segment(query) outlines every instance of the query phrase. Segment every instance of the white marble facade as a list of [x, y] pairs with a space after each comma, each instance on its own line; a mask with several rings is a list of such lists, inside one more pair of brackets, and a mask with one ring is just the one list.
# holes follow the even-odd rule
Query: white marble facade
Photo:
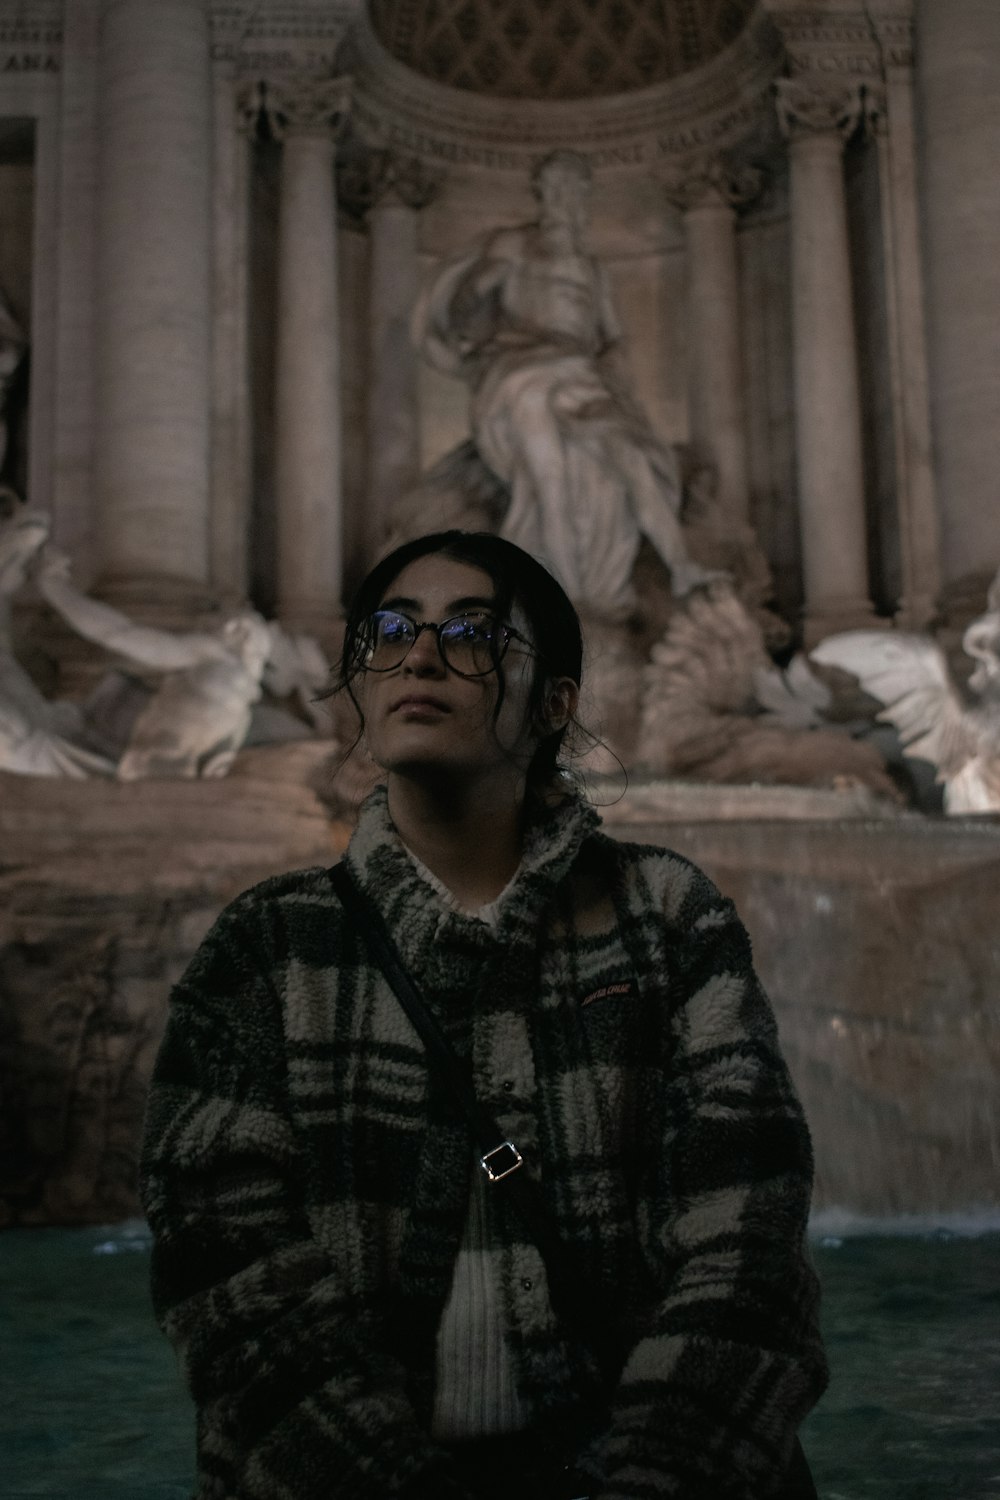
[[[73, 556], [79, 581], [127, 608], [170, 622], [246, 600], [320, 635], [337, 616], [343, 590], [378, 549], [394, 498], [468, 431], [465, 387], [419, 362], [408, 341], [409, 311], [437, 265], [489, 229], [532, 217], [531, 168], [552, 149], [570, 147], [586, 156], [594, 173], [592, 246], [608, 270], [627, 340], [631, 378], [658, 435], [716, 468], [719, 497], [736, 522], [753, 524], [773, 570], [778, 603], [809, 639], [886, 618], [919, 629], [941, 608], [975, 612], [1000, 559], [1000, 198], [993, 189], [1000, 148], [1000, 5], [986, 0], [745, 0], [742, 22], [715, 52], [634, 89], [621, 75], [583, 95], [563, 79], [512, 98], [462, 77], [432, 78], [406, 50], [405, 6], [371, 0], [21, 0], [0, 7], [0, 284], [31, 339], [30, 402], [18, 441], [27, 499], [51, 515], [55, 540]], [[715, 0], [688, 0], [665, 11], [722, 12]]]

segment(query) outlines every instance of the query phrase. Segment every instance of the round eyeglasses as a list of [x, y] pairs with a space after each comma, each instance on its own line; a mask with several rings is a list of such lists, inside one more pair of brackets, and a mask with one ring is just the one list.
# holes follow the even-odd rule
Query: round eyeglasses
[[513, 638], [530, 647], [530, 643], [511, 626], [484, 612], [463, 613], [439, 623], [415, 621], [405, 613], [387, 609], [375, 611], [365, 622], [359, 643], [358, 660], [361, 670], [378, 672], [390, 671], [400, 666], [422, 632], [429, 629], [435, 633], [441, 658], [446, 666], [460, 676], [470, 678], [485, 676], [497, 669]]

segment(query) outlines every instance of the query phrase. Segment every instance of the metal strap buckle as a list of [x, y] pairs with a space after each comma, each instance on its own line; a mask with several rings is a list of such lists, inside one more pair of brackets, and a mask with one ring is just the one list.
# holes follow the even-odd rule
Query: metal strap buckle
[[523, 1157], [512, 1142], [504, 1141], [480, 1158], [480, 1165], [491, 1182], [497, 1182], [508, 1176], [522, 1165]]

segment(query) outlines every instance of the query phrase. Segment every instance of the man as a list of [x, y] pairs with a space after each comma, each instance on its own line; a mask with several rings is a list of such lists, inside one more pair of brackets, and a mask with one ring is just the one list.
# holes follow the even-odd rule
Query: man
[[536, 222], [492, 232], [475, 250], [446, 265], [415, 311], [415, 333], [431, 364], [468, 382], [472, 392], [471, 425], [480, 458], [510, 487], [511, 499], [500, 533], [548, 563], [578, 606], [612, 621], [624, 618], [634, 605], [631, 576], [642, 536], [646, 536], [669, 569], [676, 596], [713, 577], [690, 559], [679, 522], [680, 488], [675, 454], [658, 440], [612, 366], [621, 336], [605, 272], [584, 244], [591, 180], [587, 161], [570, 151], [556, 151], [541, 163], [532, 182], [541, 207]]

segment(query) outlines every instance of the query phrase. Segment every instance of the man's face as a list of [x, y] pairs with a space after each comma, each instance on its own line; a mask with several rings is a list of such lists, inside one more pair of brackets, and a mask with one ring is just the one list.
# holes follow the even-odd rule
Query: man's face
[[565, 222], [578, 232], [582, 231], [587, 222], [591, 189], [589, 179], [571, 169], [557, 166], [543, 172], [539, 180], [539, 190], [544, 216], [549, 219]]

